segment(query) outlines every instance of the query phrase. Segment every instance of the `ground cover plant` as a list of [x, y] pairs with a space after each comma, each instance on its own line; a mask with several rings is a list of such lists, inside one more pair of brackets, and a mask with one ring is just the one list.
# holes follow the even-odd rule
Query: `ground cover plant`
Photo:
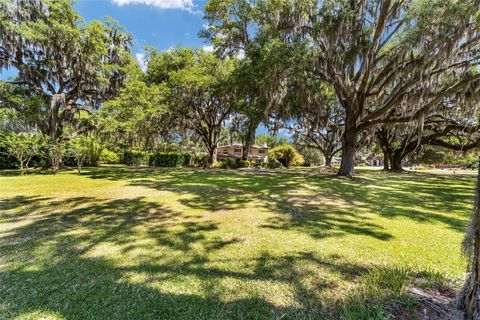
[[306, 168], [273, 172], [188, 169], [165, 169], [100, 167], [84, 169], [80, 175], [71, 169], [54, 175], [38, 173], [20, 177], [17, 172], [2, 171], [0, 179], [0, 319], [316, 319], [323, 318], [378, 319], [386, 317], [394, 300], [406, 308], [416, 308], [405, 294], [416, 275], [423, 274], [426, 285], [449, 286], [450, 281], [463, 281], [466, 266], [460, 250], [465, 228], [468, 224], [474, 181], [472, 176], [419, 173], [390, 174], [359, 170], [360, 174], [356, 179], [342, 179], [314, 168]]

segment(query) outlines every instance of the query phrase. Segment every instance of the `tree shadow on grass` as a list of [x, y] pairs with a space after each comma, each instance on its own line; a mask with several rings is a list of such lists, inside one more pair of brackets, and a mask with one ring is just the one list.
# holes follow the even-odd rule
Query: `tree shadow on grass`
[[[319, 267], [344, 279], [352, 279], [367, 269], [363, 266], [346, 262], [337, 256], [319, 257], [309, 251], [275, 257], [266, 251], [253, 258], [238, 256], [227, 262], [222, 255], [212, 258], [212, 253], [230, 246], [244, 245], [237, 239], [224, 239], [216, 234], [218, 226], [210, 221], [181, 217], [178, 213], [142, 198], [107, 200], [84, 197], [61, 203], [44, 198], [19, 198], [4, 199], [11, 219], [18, 213], [21, 224], [15, 225], [0, 233], [0, 256], [4, 264], [0, 269], [0, 318], [30, 317], [57, 317], [67, 319], [266, 319], [320, 318], [323, 311], [319, 294], [338, 285], [329, 278], [319, 278], [314, 269]], [[293, 292], [294, 302], [285, 306], [278, 305], [262, 296], [262, 292], [244, 294], [235, 291], [233, 298], [223, 295], [224, 290], [235, 290], [224, 283], [229, 279], [284, 284]], [[181, 282], [199, 279], [204, 289], [186, 291]], [[35, 209], [34, 218], [23, 216], [25, 206]], [[120, 260], [113, 259], [108, 253], [116, 248], [121, 250]], [[161, 286], [166, 283], [181, 287], [177, 293]], [[127, 254], [139, 251], [144, 252], [133, 257]], [[235, 267], [243, 264], [251, 266], [245, 269]], [[102, 253], [103, 246], [111, 248]]]
[[392, 237], [383, 230], [382, 226], [369, 222], [365, 212], [387, 218], [406, 218], [422, 223], [442, 224], [458, 232], [463, 232], [468, 222], [469, 210], [473, 189], [473, 179], [469, 177], [446, 177], [435, 175], [424, 175], [416, 177], [402, 175], [385, 177], [381, 175], [352, 179], [339, 179], [329, 175], [308, 175], [301, 173], [259, 174], [194, 170], [164, 170], [102, 169], [83, 173], [90, 178], [98, 179], [125, 180], [131, 185], [172, 192], [182, 196], [178, 201], [187, 207], [211, 212], [232, 210], [244, 208], [254, 203], [256, 207], [276, 212], [278, 216], [269, 221], [269, 226], [287, 229], [297, 229], [320, 238], [330, 236], [340, 236], [346, 234], [362, 234], [386, 241]]

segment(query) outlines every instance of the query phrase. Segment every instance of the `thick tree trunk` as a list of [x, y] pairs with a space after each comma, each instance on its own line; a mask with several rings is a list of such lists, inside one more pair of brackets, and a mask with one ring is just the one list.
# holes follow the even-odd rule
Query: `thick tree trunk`
[[383, 151], [384, 161], [383, 166], [383, 170], [389, 171], [388, 170], [390, 169], [389, 162], [390, 162], [389, 159], [388, 151], [387, 153], [384, 149]]
[[402, 153], [394, 153], [390, 158], [390, 169], [388, 170], [398, 172], [403, 171], [402, 164], [402, 163], [404, 156]]
[[59, 171], [62, 158], [62, 149], [61, 151], [62, 146], [57, 143], [53, 142], [51, 142], [50, 147], [50, 154], [51, 162], [53, 173], [55, 174]]
[[214, 166], [218, 163], [217, 156], [217, 148], [216, 146], [209, 148], [210, 158], [210, 166]]
[[329, 155], [324, 155], [325, 159], [325, 167], [331, 167], [332, 160], [333, 156]]
[[461, 309], [465, 311], [465, 319], [480, 319], [480, 164], [477, 179], [477, 183], [474, 208], [472, 215], [472, 219], [470, 228], [464, 241], [464, 246], [465, 252], [469, 258], [469, 273], [463, 288], [457, 299], [457, 306]]
[[352, 121], [348, 119], [345, 127], [345, 131], [342, 140], [342, 156], [340, 168], [337, 174], [338, 176], [342, 176], [351, 177], [354, 175], [354, 161], [356, 153], [355, 145], [356, 143], [357, 133], [355, 125]]
[[242, 156], [242, 160], [248, 160], [249, 155], [250, 157], [251, 147], [255, 141], [255, 132], [259, 124], [257, 121], [250, 120], [247, 130], [244, 142]]

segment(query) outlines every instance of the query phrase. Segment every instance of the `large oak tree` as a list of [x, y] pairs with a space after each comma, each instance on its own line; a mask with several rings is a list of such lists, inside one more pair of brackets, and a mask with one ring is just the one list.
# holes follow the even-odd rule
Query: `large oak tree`
[[[115, 96], [125, 77], [124, 67], [130, 63], [132, 58], [129, 53], [131, 38], [119, 25], [110, 20], [105, 23], [93, 21], [88, 24], [72, 9], [73, 2], [66, 0], [14, 0], [0, 2], [0, 69], [14, 69], [18, 74], [10, 83], [29, 91], [31, 95], [41, 99], [43, 103], [35, 105], [37, 114], [41, 114], [38, 118], [38, 128], [49, 137], [52, 147], [75, 137], [91, 128], [91, 124], [80, 120], [106, 100]], [[16, 104], [16, 101], [9, 100], [8, 104], [20, 111], [33, 105]], [[72, 127], [66, 135], [66, 126]]]
[[[231, 76], [235, 66], [235, 59], [220, 59], [215, 54], [199, 50], [182, 49], [181, 51], [174, 51], [166, 54], [170, 54], [182, 60], [181, 66], [169, 72], [168, 77], [169, 99], [172, 111], [176, 116], [179, 126], [195, 131], [202, 140], [210, 156], [210, 164], [214, 166], [217, 162], [217, 148], [221, 136], [222, 126], [230, 115], [237, 101], [232, 85]], [[184, 58], [178, 57], [179, 52]]]
[[[325, 0], [271, 0], [255, 1], [241, 0], [221, 1], [211, 0], [207, 6], [210, 24], [209, 32], [216, 35], [211, 39], [221, 49], [239, 50], [241, 44], [248, 40], [250, 45], [256, 38], [267, 44], [266, 38], [280, 39], [289, 43], [297, 43], [302, 39], [304, 48], [310, 49], [316, 57], [315, 63], [311, 66], [319, 80], [329, 83], [334, 89], [346, 116], [342, 141], [342, 162], [338, 175], [353, 176], [355, 153], [360, 147], [366, 130], [372, 132], [374, 127], [382, 123], [397, 123], [423, 119], [426, 113], [448, 95], [468, 86], [480, 76], [472, 71], [479, 63], [479, 0], [454, 1], [434, 0]], [[401, 116], [396, 118], [386, 117], [393, 109]], [[451, 82], [442, 81], [447, 75]]]

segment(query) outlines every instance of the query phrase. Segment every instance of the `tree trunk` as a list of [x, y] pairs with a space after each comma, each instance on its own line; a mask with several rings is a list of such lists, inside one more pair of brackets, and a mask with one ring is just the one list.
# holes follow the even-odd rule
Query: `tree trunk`
[[254, 143], [255, 137], [255, 132], [257, 128], [259, 123], [256, 121], [250, 120], [250, 122], [247, 129], [244, 146], [243, 147], [242, 160], [248, 160], [249, 154], [250, 156], [251, 147]]
[[404, 154], [400, 152], [394, 152], [392, 156], [391, 154], [390, 161], [390, 169], [388, 170], [398, 172], [403, 171], [402, 165], [403, 157], [404, 159]]
[[457, 299], [457, 306], [465, 312], [466, 319], [480, 319], [480, 160], [479, 163], [479, 170], [477, 176], [477, 183], [475, 197], [474, 209], [472, 215], [470, 228], [464, 241], [464, 250], [469, 260], [469, 264], [468, 269], [469, 273], [463, 288]]
[[332, 160], [333, 156], [331, 155], [325, 155], [324, 153], [325, 163], [325, 167], [331, 167]]
[[19, 161], [20, 165], [21, 175], [24, 175], [25, 173], [24, 165], [23, 160], [21, 160]]
[[61, 157], [62, 159], [62, 153], [60, 149], [61, 147], [60, 145], [55, 143], [56, 142], [51, 142], [50, 147], [50, 156], [52, 164], [52, 169], [54, 174], [56, 174], [58, 171], [60, 167]]
[[79, 174], [81, 173], [82, 165], [83, 165], [83, 161], [81, 159], [77, 161], [77, 170]]
[[390, 162], [389, 160], [389, 156], [388, 152], [385, 151], [387, 150], [383, 150], [384, 161], [383, 166], [383, 170], [388, 171], [390, 169], [389, 162]]
[[216, 146], [209, 148], [210, 154], [210, 166], [214, 166], [218, 163], [217, 156], [217, 148]]
[[352, 119], [348, 119], [345, 126], [345, 130], [344, 134], [342, 138], [342, 155], [340, 168], [337, 174], [339, 176], [353, 177], [354, 173], [354, 160], [356, 152], [355, 147], [357, 135], [357, 132], [355, 123], [352, 123]]

